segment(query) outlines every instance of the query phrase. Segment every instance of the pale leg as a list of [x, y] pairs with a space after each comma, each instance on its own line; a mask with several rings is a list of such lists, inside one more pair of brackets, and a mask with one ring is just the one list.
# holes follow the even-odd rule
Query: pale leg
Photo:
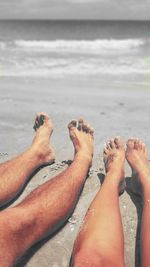
[[112, 139], [107, 143], [107, 147], [104, 151], [104, 159], [106, 170], [106, 176], [104, 182], [92, 203], [90, 206], [85, 218], [84, 223], [80, 231], [74, 246], [72, 258], [72, 266], [75, 267], [123, 267], [124, 265], [124, 242], [123, 229], [121, 219], [119, 204], [119, 189], [120, 183], [124, 176], [124, 171], [125, 151], [123, 141], [119, 138], [115, 138], [114, 140]]
[[127, 147], [126, 157], [132, 169], [132, 171], [136, 172], [137, 176], [137, 178], [141, 184], [142, 188], [143, 198], [143, 209], [142, 218], [141, 237], [141, 256], [142, 262], [141, 266], [144, 267], [149, 267], [150, 265], [150, 229], [149, 231], [150, 223], [150, 170], [148, 162], [148, 153], [144, 143], [138, 139], [137, 138], [133, 138], [133, 139], [128, 140]]

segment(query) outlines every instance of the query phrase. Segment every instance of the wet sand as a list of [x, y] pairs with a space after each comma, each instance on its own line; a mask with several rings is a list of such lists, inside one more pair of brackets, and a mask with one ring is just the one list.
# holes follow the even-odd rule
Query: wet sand
[[[73, 147], [68, 136], [67, 123], [74, 118], [85, 117], [95, 129], [95, 154], [92, 167], [81, 196], [74, 212], [72, 216], [66, 224], [57, 234], [33, 247], [16, 267], [48, 267], [68, 267], [72, 246], [87, 209], [91, 201], [94, 197], [100, 186], [100, 174], [104, 173], [102, 155], [103, 146], [105, 141], [109, 138], [119, 135], [126, 139], [132, 136], [137, 136], [143, 139], [150, 151], [150, 93], [148, 82], [145, 86], [139, 83], [130, 82], [115, 82], [111, 83], [106, 81], [90, 80], [66, 80], [33, 79], [13, 78], [9, 79], [5, 78], [0, 81], [1, 94], [0, 105], [0, 138], [1, 142], [0, 155], [1, 162], [2, 162], [21, 152], [30, 145], [34, 132], [32, 128], [36, 112], [42, 111], [47, 112], [54, 122], [55, 130], [52, 138], [52, 142], [56, 151], [56, 163], [50, 166], [42, 168], [30, 181], [21, 195], [12, 205], [18, 203], [35, 188], [60, 172], [67, 167], [67, 162], [73, 158]], [[124, 227], [125, 237], [125, 244], [126, 266], [133, 267], [134, 263], [135, 246], [137, 219], [137, 209], [140, 215], [141, 207], [140, 202], [138, 198], [134, 199], [134, 204], [130, 197], [129, 192], [125, 192], [120, 198], [120, 203]], [[126, 163], [126, 177], [130, 177], [131, 171]], [[128, 184], [130, 185], [131, 178], [128, 178]]]

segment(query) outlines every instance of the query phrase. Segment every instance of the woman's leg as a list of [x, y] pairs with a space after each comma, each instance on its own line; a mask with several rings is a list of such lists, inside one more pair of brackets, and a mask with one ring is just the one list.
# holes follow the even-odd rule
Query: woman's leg
[[109, 143], [107, 143], [107, 147], [104, 151], [104, 160], [106, 171], [106, 176], [104, 182], [92, 203], [87, 213], [82, 227], [75, 242], [72, 258], [72, 263], [73, 267], [118, 267], [124, 267], [124, 238], [119, 205], [119, 189], [120, 183], [124, 176], [124, 170], [125, 152], [124, 145], [123, 141], [119, 138], [114, 138], [116, 139], [111, 139]]
[[150, 170], [148, 162], [148, 152], [143, 142], [136, 138], [132, 138], [134, 139], [129, 139], [127, 145], [126, 157], [132, 169], [137, 176], [138, 181], [141, 183], [143, 196], [143, 208], [142, 219], [141, 238], [141, 251], [142, 267], [149, 267], [150, 265]]

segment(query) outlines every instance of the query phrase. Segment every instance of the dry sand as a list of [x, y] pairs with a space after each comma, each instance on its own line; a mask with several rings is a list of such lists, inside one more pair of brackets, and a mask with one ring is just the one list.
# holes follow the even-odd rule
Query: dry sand
[[[67, 123], [73, 118], [85, 117], [95, 129], [95, 155], [89, 178], [87, 180], [84, 189], [74, 212], [72, 216], [63, 228], [52, 238], [40, 243], [32, 248], [16, 267], [44, 267], [48, 266], [53, 267], [68, 267], [73, 244], [74, 241], [87, 209], [90, 203], [100, 186], [99, 175], [103, 170], [102, 150], [104, 143], [108, 138], [119, 135], [126, 139], [132, 136], [137, 136], [143, 139], [150, 150], [150, 91], [147, 86], [128, 82], [125, 83], [117, 82], [110, 84], [110, 82], [101, 82], [93, 80], [88, 81], [84, 80], [60, 80], [58, 81], [34, 79], [1, 79], [0, 119], [1, 161], [2, 162], [23, 151], [31, 142], [33, 134], [32, 126], [36, 112], [43, 111], [47, 112], [54, 122], [55, 128], [52, 140], [57, 156], [55, 164], [41, 169], [30, 181], [21, 195], [12, 205], [18, 203], [35, 188], [60, 172], [67, 167], [67, 161], [73, 158], [73, 147], [68, 136]], [[126, 191], [120, 198], [120, 203], [124, 227], [125, 240], [126, 267], [134, 267], [134, 262], [137, 216], [137, 209], [140, 213], [140, 203], [137, 208]], [[130, 170], [126, 163], [126, 177], [130, 176]]]

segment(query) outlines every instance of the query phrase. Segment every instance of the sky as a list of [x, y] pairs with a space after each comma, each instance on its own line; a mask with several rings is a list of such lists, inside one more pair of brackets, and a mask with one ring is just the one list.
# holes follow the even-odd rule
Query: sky
[[94, 19], [115, 19], [138, 20], [150, 20], [150, 0], [0, 0], [0, 19]]

